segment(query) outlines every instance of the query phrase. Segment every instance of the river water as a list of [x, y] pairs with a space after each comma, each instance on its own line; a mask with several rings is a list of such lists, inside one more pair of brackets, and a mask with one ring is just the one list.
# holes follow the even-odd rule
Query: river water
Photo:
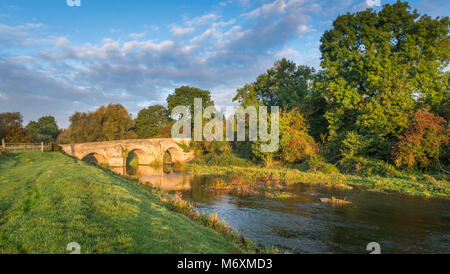
[[[208, 175], [197, 176], [185, 174], [155, 175], [155, 170], [148, 167], [139, 167], [140, 180], [169, 193], [181, 192], [186, 200], [194, 201], [198, 209], [208, 214], [215, 213], [235, 230], [249, 238], [257, 245], [297, 253], [369, 253], [366, 249], [369, 242], [379, 242], [382, 253], [450, 253], [450, 202], [442, 199], [427, 199], [397, 194], [387, 194], [355, 190], [340, 190], [297, 183], [284, 190], [292, 195], [286, 199], [270, 199], [259, 196], [239, 196], [227, 194], [222, 191], [213, 191], [207, 187], [215, 182], [218, 176]], [[321, 198], [330, 198], [331, 196], [349, 200], [352, 204], [341, 206], [321, 202]]]

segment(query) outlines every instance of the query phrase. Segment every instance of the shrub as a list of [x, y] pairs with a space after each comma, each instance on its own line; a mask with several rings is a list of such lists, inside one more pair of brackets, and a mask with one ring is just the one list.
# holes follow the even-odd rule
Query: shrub
[[404, 175], [393, 166], [381, 160], [371, 159], [366, 158], [362, 157], [347, 157], [349, 158], [344, 158], [338, 162], [338, 166], [341, 172], [360, 175], [363, 176], [372, 176], [376, 175], [392, 177], [400, 177]]
[[184, 153], [189, 153], [191, 150], [190, 144], [186, 144], [185, 142], [177, 142], [176, 144], [182, 149]]
[[322, 158], [318, 157], [311, 157], [311, 158], [305, 161], [301, 164], [295, 167], [299, 169], [306, 172], [319, 172], [327, 174], [338, 174], [339, 172], [338, 168], [333, 165], [334, 164], [326, 163]]
[[340, 148], [341, 155], [347, 158], [351, 158], [360, 154], [367, 146], [367, 140], [365, 140], [365, 138], [354, 131], [350, 131], [345, 135], [345, 139], [342, 141], [341, 146], [341, 150]]
[[211, 141], [202, 141], [200, 142], [194, 142], [192, 143], [192, 147], [194, 151], [196, 157], [211, 153], [211, 154], [218, 153], [223, 153], [230, 152], [232, 149], [231, 144], [228, 142], [216, 141], [209, 142]]
[[309, 129], [303, 116], [296, 108], [288, 112], [283, 112], [280, 122], [281, 137], [280, 142], [281, 151], [280, 156], [283, 161], [291, 163], [300, 162], [316, 154], [317, 150], [317, 146], [312, 137], [308, 133]]
[[278, 158], [280, 153], [279, 148], [277, 151], [273, 152], [263, 152], [261, 151], [261, 147], [263, 144], [267, 144], [269, 142], [263, 142], [259, 141], [253, 142], [251, 146], [252, 148], [252, 152], [254, 156], [255, 160], [257, 160], [262, 161], [265, 167], [271, 167], [275, 164], [276, 160], [276, 158]]
[[450, 132], [444, 119], [431, 113], [420, 110], [415, 113], [411, 124], [402, 136], [399, 136], [399, 141], [394, 148], [393, 155], [395, 163], [398, 167], [403, 166], [411, 169], [416, 167], [422, 169], [430, 168], [439, 158], [442, 148], [449, 143], [449, 136]]

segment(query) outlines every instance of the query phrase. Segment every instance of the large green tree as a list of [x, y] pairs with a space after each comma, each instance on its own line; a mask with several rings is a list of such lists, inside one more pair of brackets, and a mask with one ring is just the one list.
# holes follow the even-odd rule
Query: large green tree
[[388, 158], [390, 147], [397, 137], [406, 129], [412, 110], [428, 106], [437, 111], [445, 98], [448, 98], [448, 76], [443, 71], [447, 67], [450, 52], [448, 32], [449, 22], [448, 17], [434, 19], [426, 15], [421, 16], [415, 11], [411, 11], [408, 3], [399, 1], [393, 5], [385, 4], [379, 13], [371, 9], [351, 14], [340, 15], [333, 23], [332, 29], [325, 32], [321, 40], [322, 66], [325, 70], [326, 95], [330, 107], [326, 115], [332, 139], [338, 142], [348, 131], [355, 131], [367, 138], [368, 145], [366, 155]]
[[278, 106], [284, 109], [290, 109], [294, 107], [298, 107], [312, 91], [315, 74], [315, 69], [304, 65], [298, 66], [293, 62], [284, 58], [274, 63], [273, 67], [269, 69], [263, 74], [257, 77], [256, 81], [250, 84], [246, 84], [243, 88], [238, 89], [233, 101], [239, 102], [244, 107], [251, 105], [255, 105]]
[[178, 106], [189, 106], [190, 114], [192, 115], [194, 111], [194, 99], [198, 98], [202, 99], [203, 108], [214, 105], [214, 103], [211, 97], [210, 91], [204, 90], [198, 88], [186, 86], [181, 86], [183, 87], [176, 88], [173, 94], [168, 95], [167, 100], [168, 110], [170, 114], [174, 108]]
[[156, 136], [162, 128], [168, 126], [170, 122], [168, 111], [164, 106], [160, 105], [153, 105], [140, 111], [136, 119], [136, 131], [138, 138], [142, 139], [147, 138], [151, 138]]
[[34, 121], [30, 121], [26, 128], [32, 135], [33, 142], [51, 142], [55, 141], [59, 131], [59, 129], [55, 119], [53, 116], [45, 116], [40, 118], [37, 122]]

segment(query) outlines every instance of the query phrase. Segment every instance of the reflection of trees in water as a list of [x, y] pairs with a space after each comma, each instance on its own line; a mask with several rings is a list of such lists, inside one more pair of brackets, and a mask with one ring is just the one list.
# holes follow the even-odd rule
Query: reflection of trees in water
[[163, 156], [163, 171], [165, 174], [169, 174], [174, 172], [174, 164], [172, 160], [172, 157], [169, 151], [166, 151]]
[[166, 151], [164, 154], [163, 159], [163, 163], [166, 164], [171, 164], [172, 162], [172, 157], [169, 151]]
[[133, 151], [131, 152], [129, 152], [127, 157], [126, 160], [126, 173], [130, 175], [135, 175], [138, 173], [139, 167], [139, 160], [137, 154]]

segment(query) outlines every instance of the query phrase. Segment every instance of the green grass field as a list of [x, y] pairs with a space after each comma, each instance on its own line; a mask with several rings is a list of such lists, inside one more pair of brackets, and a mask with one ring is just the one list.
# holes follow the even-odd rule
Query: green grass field
[[71, 158], [59, 153], [23, 153], [0, 157], [0, 253], [67, 253], [66, 247], [69, 242], [79, 242], [82, 253], [231, 253], [233, 249], [239, 250], [235, 243], [228, 240], [222, 235], [209, 228], [199, 225], [182, 215], [169, 210], [161, 203], [159, 197], [135, 183], [80, 161], [76, 162]]

